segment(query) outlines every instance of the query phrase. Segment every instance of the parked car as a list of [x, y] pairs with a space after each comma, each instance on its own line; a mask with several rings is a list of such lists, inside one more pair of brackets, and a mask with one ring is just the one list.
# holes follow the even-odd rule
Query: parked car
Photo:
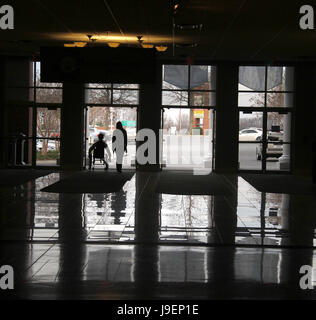
[[[52, 151], [56, 150], [56, 145], [55, 141], [51, 140], [48, 140], [47, 151]], [[36, 149], [37, 151], [41, 151], [42, 150], [42, 146], [43, 144], [42, 140], [37, 140]]]
[[89, 143], [92, 144], [93, 144], [96, 139], [97, 139], [97, 134], [98, 136], [99, 132], [96, 128], [92, 127], [89, 127]]
[[[283, 152], [283, 143], [282, 145], [283, 139], [283, 132], [269, 132], [267, 136], [267, 141], [266, 158], [278, 158], [282, 156]], [[261, 161], [262, 157], [262, 144], [259, 144], [256, 148], [256, 159]]]
[[261, 140], [262, 134], [262, 130], [258, 128], [246, 128], [248, 129], [244, 129], [240, 131], [239, 132], [239, 141], [257, 141]]
[[101, 131], [96, 128], [92, 127], [90, 127], [89, 130], [89, 144], [92, 144], [98, 140], [98, 136], [101, 132], [104, 136], [104, 140], [106, 141], [110, 141], [112, 135], [110, 131]]

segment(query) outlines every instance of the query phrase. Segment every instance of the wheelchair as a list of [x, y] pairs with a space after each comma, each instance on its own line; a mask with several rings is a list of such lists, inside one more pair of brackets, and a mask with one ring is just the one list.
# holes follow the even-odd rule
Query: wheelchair
[[94, 154], [94, 152], [91, 153], [93, 154], [89, 154], [89, 170], [94, 170], [97, 166], [98, 165], [102, 165], [104, 166], [104, 170], [108, 170], [109, 167], [108, 162], [108, 155], [99, 156]]

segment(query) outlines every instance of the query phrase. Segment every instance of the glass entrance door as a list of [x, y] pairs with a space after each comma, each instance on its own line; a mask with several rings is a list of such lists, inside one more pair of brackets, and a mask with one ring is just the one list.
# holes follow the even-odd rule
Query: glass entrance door
[[[123, 168], [135, 168], [136, 162], [136, 131], [137, 107], [119, 107], [97, 106], [87, 106], [86, 125], [86, 138], [84, 142], [85, 143], [86, 157], [85, 165], [88, 166], [88, 154], [89, 148], [98, 140], [98, 136], [101, 132], [104, 135], [104, 139], [110, 150], [112, 155], [109, 164], [110, 169], [116, 168], [116, 156], [112, 151], [112, 140], [113, 132], [116, 128], [116, 123], [121, 120], [123, 127], [127, 133], [127, 153], [124, 153], [123, 162]], [[99, 167], [103, 169], [102, 164], [97, 162], [96, 169]]]

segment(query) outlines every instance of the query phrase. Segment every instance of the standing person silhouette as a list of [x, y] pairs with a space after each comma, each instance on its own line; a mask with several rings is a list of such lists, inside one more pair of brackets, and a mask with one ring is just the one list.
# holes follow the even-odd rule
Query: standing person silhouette
[[112, 149], [114, 154], [116, 151], [116, 168], [118, 172], [122, 172], [122, 165], [124, 153], [124, 150], [127, 154], [127, 133], [125, 129], [123, 127], [121, 122], [120, 121], [116, 123], [116, 130], [114, 130], [112, 140]]

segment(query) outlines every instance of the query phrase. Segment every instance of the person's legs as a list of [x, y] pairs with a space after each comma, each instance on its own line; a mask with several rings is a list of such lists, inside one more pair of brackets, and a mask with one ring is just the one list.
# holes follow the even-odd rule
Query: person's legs
[[123, 160], [124, 152], [116, 152], [116, 168], [118, 172], [121, 172], [122, 170], [122, 164]]
[[107, 162], [104, 158], [103, 161], [103, 162], [105, 166], [104, 170], [108, 170], [109, 167]]

